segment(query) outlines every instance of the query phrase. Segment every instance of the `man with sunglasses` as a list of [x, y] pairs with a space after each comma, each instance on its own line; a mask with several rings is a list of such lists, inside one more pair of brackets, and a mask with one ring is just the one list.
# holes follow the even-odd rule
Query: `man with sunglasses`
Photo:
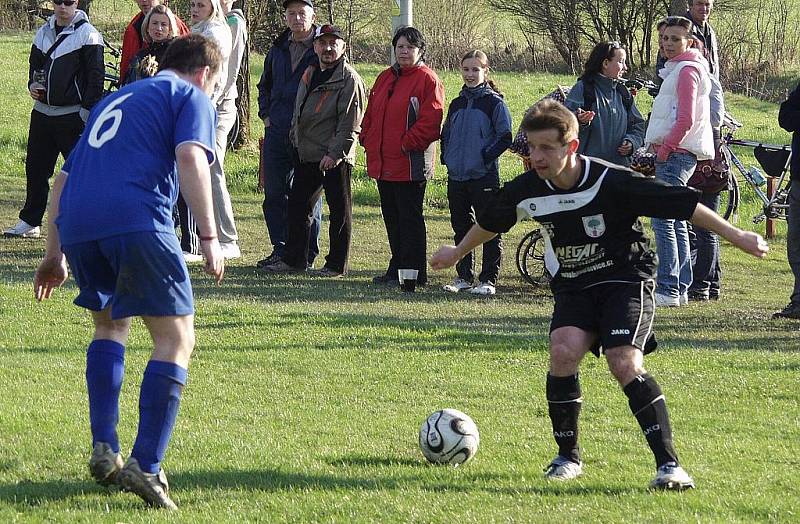
[[13, 237], [35, 238], [40, 235], [40, 227], [47, 204], [49, 189], [49, 179], [53, 174], [59, 153], [66, 159], [82, 132], [90, 110], [102, 97], [104, 75], [103, 40], [100, 34], [88, 21], [87, 14], [77, 8], [77, 0], [53, 0], [54, 13], [35, 35], [29, 58], [29, 93], [34, 102], [28, 137], [26, 163], [26, 200], [16, 225], [4, 231], [4, 236]]

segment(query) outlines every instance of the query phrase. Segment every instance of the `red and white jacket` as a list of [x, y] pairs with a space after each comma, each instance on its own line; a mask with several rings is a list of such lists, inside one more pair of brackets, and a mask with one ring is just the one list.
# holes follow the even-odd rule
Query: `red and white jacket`
[[370, 93], [359, 140], [366, 152], [368, 175], [378, 180], [396, 182], [423, 181], [432, 178], [434, 171], [435, 141], [439, 139], [443, 115], [444, 93], [443, 84], [432, 69], [420, 62], [415, 67], [401, 68], [396, 64], [379, 75]]

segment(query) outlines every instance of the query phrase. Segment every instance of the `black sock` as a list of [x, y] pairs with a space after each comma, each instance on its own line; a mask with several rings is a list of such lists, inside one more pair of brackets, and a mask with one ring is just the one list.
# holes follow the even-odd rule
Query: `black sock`
[[577, 374], [565, 377], [557, 377], [547, 374], [546, 393], [553, 430], [553, 435], [559, 448], [559, 455], [580, 464], [580, 452], [578, 444], [578, 418], [582, 402], [579, 380]]
[[655, 457], [657, 468], [668, 462], [679, 462], [673, 445], [672, 434], [665, 398], [659, 386], [653, 377], [647, 373], [638, 376], [624, 387], [624, 393], [628, 396], [630, 408], [636, 418]]

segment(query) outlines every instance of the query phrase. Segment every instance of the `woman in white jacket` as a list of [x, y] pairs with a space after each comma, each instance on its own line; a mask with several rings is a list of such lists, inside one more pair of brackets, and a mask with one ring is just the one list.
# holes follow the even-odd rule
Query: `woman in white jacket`
[[232, 49], [232, 35], [220, 0], [191, 0], [190, 5], [191, 10], [192, 32], [205, 36], [215, 41], [220, 49], [223, 59], [217, 85], [211, 96], [219, 115], [216, 130], [216, 158], [211, 167], [212, 193], [215, 217], [220, 246], [226, 259], [237, 258], [241, 256], [230, 196], [228, 191], [223, 167], [228, 135], [236, 119], [235, 97], [226, 97], [226, 86], [228, 86], [228, 64]]
[[[656, 177], [672, 185], [685, 185], [695, 169], [698, 160], [712, 159], [714, 155], [713, 137], [710, 121], [710, 101], [709, 96], [711, 85], [706, 61], [693, 45], [691, 34], [692, 22], [684, 17], [668, 17], [661, 38], [664, 53], [668, 60], [659, 74], [663, 79], [659, 93], [654, 102], [645, 140], [656, 152]], [[693, 280], [686, 221], [659, 219], [652, 219], [659, 261], [656, 291], [656, 304], [660, 306], [678, 306], [688, 303], [688, 289]]]

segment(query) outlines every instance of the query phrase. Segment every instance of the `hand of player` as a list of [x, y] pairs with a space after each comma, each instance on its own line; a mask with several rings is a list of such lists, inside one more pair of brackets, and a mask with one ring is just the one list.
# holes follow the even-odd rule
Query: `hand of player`
[[429, 263], [433, 269], [438, 270], [454, 266], [460, 259], [459, 252], [456, 246], [450, 245], [444, 245], [435, 253], [431, 256]]
[[34, 278], [34, 294], [37, 301], [50, 298], [54, 289], [61, 286], [66, 280], [68, 275], [68, 270], [65, 257], [62, 253], [55, 256], [47, 256], [42, 260], [37, 269]]
[[208, 274], [213, 276], [217, 284], [221, 283], [224, 273], [224, 264], [225, 260], [220, 247], [218, 240], [214, 238], [210, 240], [201, 240], [200, 246], [205, 259], [205, 264], [204, 271]]
[[585, 111], [581, 108], [576, 109], [576, 116], [580, 125], [587, 125], [591, 123], [591, 122], [595, 116], [595, 111]]
[[341, 159], [335, 160], [329, 156], [325, 155], [320, 162], [319, 167], [320, 171], [326, 171], [332, 169], [338, 165], [341, 161]]
[[265, 117], [263, 121], [266, 129], [270, 127], [270, 121], [269, 117]]
[[627, 139], [622, 141], [621, 145], [617, 149], [618, 154], [622, 156], [627, 156], [631, 154], [633, 149], [633, 144]]
[[735, 243], [736, 246], [743, 251], [759, 258], [763, 258], [767, 255], [769, 248], [767, 243], [762, 236], [756, 233], [747, 231], [742, 231]]

